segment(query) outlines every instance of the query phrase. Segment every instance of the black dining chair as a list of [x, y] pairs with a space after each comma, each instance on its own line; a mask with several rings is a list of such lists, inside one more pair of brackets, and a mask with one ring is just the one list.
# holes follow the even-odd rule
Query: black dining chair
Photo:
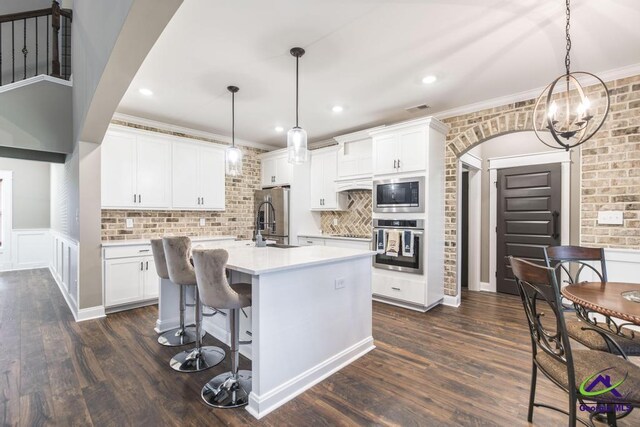
[[[616, 415], [620, 418], [627, 415], [634, 408], [640, 406], [640, 367], [611, 353], [589, 350], [572, 350], [560, 301], [560, 293], [555, 270], [509, 256], [509, 260], [523, 305], [529, 329], [532, 348], [532, 373], [528, 414], [528, 421], [532, 422], [534, 407], [544, 407], [569, 415], [569, 427], [575, 426], [577, 421], [589, 426], [584, 420], [577, 417], [577, 403], [588, 410], [591, 426], [594, 418], [606, 414], [606, 420], [609, 425], [616, 425]], [[538, 370], [569, 395], [569, 406], [568, 411], [535, 401], [537, 376]], [[625, 410], [616, 414], [616, 406]], [[608, 387], [608, 381], [612, 382], [616, 387]]]
[[[585, 309], [577, 307], [580, 312], [578, 316], [565, 316], [566, 324], [568, 333], [570, 337], [590, 349], [604, 351], [624, 356], [640, 356], [640, 336], [630, 329], [622, 327], [618, 324], [602, 322], [597, 323], [587, 322], [580, 318], [588, 318], [589, 314]], [[604, 249], [575, 246], [551, 246], [544, 249], [544, 254], [547, 267], [555, 268], [557, 275], [567, 284], [577, 284], [587, 281], [586, 272], [592, 275], [589, 281], [600, 281], [604, 283], [608, 282]], [[563, 306], [573, 311], [572, 307], [563, 302]]]

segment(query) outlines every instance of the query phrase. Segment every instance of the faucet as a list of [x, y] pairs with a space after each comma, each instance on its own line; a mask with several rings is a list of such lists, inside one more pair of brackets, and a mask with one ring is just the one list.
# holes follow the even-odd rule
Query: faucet
[[[256, 232], [255, 239], [256, 247], [266, 247], [266, 242], [263, 238], [261, 234], [260, 225], [260, 213], [262, 206], [266, 204], [270, 207], [273, 214], [273, 221], [271, 224], [273, 228], [272, 230], [275, 231], [275, 209], [273, 205], [270, 201], [264, 201], [258, 206], [256, 214]], [[265, 221], [264, 224], [268, 226], [268, 225]]]

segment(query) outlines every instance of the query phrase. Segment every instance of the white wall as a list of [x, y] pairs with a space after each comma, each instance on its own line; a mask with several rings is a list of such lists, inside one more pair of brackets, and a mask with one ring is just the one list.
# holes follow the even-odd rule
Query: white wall
[[0, 158], [0, 170], [13, 171], [13, 192], [12, 202], [13, 220], [12, 229], [38, 229], [50, 227], [50, 163], [6, 158]]

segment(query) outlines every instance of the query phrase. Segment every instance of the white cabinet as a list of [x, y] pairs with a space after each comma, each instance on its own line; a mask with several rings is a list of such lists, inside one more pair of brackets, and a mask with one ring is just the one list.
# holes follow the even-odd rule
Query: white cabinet
[[374, 167], [374, 174], [379, 175], [406, 172], [421, 171], [426, 170], [427, 158], [427, 145], [426, 130], [422, 127], [411, 127], [413, 128], [399, 130], [374, 136], [373, 140], [375, 156]]
[[210, 147], [204, 144], [185, 142], [173, 142], [172, 177], [173, 209], [194, 209], [223, 210], [225, 206], [225, 193], [224, 150], [216, 147]]
[[367, 240], [344, 238], [338, 238], [330, 236], [322, 237], [300, 235], [298, 238], [298, 246], [321, 246], [340, 247], [366, 250], [370, 250], [371, 242]]
[[347, 203], [347, 198], [346, 194], [337, 192], [335, 181], [337, 177], [337, 150], [333, 147], [325, 149], [316, 150], [311, 154], [310, 177], [310, 210], [342, 210], [346, 209]]
[[[346, 179], [351, 179], [363, 177], [371, 177], [372, 171], [372, 139], [368, 137], [363, 139], [341, 142], [337, 154], [337, 179], [341, 180]], [[334, 139], [339, 140], [339, 136]]]
[[137, 304], [144, 302], [154, 303], [159, 294], [160, 279], [157, 274], [151, 250], [150, 245], [135, 245], [133, 246], [108, 247], [103, 250], [104, 268], [103, 278], [104, 290], [104, 304], [107, 308]]
[[117, 131], [109, 130], [104, 138], [101, 149], [101, 161], [102, 177], [101, 181], [102, 197], [102, 207], [107, 208], [169, 208], [171, 204], [170, 174], [171, 158], [171, 146], [169, 141], [156, 136], [144, 136], [125, 131]]
[[279, 150], [276, 152], [272, 152], [261, 157], [261, 185], [263, 188], [288, 185], [292, 185], [293, 167], [290, 163], [289, 164], [286, 150]]
[[298, 245], [301, 246], [324, 246], [325, 244], [325, 240], [321, 238], [312, 237], [300, 236], [298, 238]]

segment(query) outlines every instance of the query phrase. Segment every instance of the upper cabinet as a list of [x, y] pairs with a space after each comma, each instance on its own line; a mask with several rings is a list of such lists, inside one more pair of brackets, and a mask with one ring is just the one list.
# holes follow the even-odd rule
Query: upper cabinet
[[171, 145], [169, 141], [153, 136], [145, 136], [118, 130], [109, 130], [102, 143], [101, 158], [102, 177], [101, 184], [102, 206], [106, 208], [169, 208], [171, 204], [170, 174], [171, 160]]
[[173, 142], [172, 172], [173, 205], [174, 209], [213, 210], [225, 210], [225, 193], [224, 150], [204, 143]]
[[337, 154], [337, 180], [347, 180], [371, 177], [372, 173], [372, 139], [369, 135], [369, 131], [361, 131], [333, 138], [339, 143], [339, 148]]
[[344, 210], [347, 206], [347, 198], [346, 194], [337, 192], [335, 183], [338, 171], [338, 151], [334, 146], [329, 148], [314, 150], [311, 153], [310, 175], [311, 179], [310, 184], [310, 210]]
[[425, 171], [428, 163], [428, 148], [430, 139], [434, 138], [443, 139], [446, 135], [448, 127], [435, 118], [425, 118], [389, 126], [371, 133], [373, 140], [373, 175], [380, 175]]
[[101, 148], [102, 207], [122, 209], [164, 209], [225, 210], [225, 200], [224, 149], [218, 145], [117, 126], [111, 126], [104, 138]]
[[290, 185], [292, 184], [293, 166], [288, 162], [287, 151], [286, 150], [279, 150], [267, 153], [261, 156], [261, 184], [262, 188]]

